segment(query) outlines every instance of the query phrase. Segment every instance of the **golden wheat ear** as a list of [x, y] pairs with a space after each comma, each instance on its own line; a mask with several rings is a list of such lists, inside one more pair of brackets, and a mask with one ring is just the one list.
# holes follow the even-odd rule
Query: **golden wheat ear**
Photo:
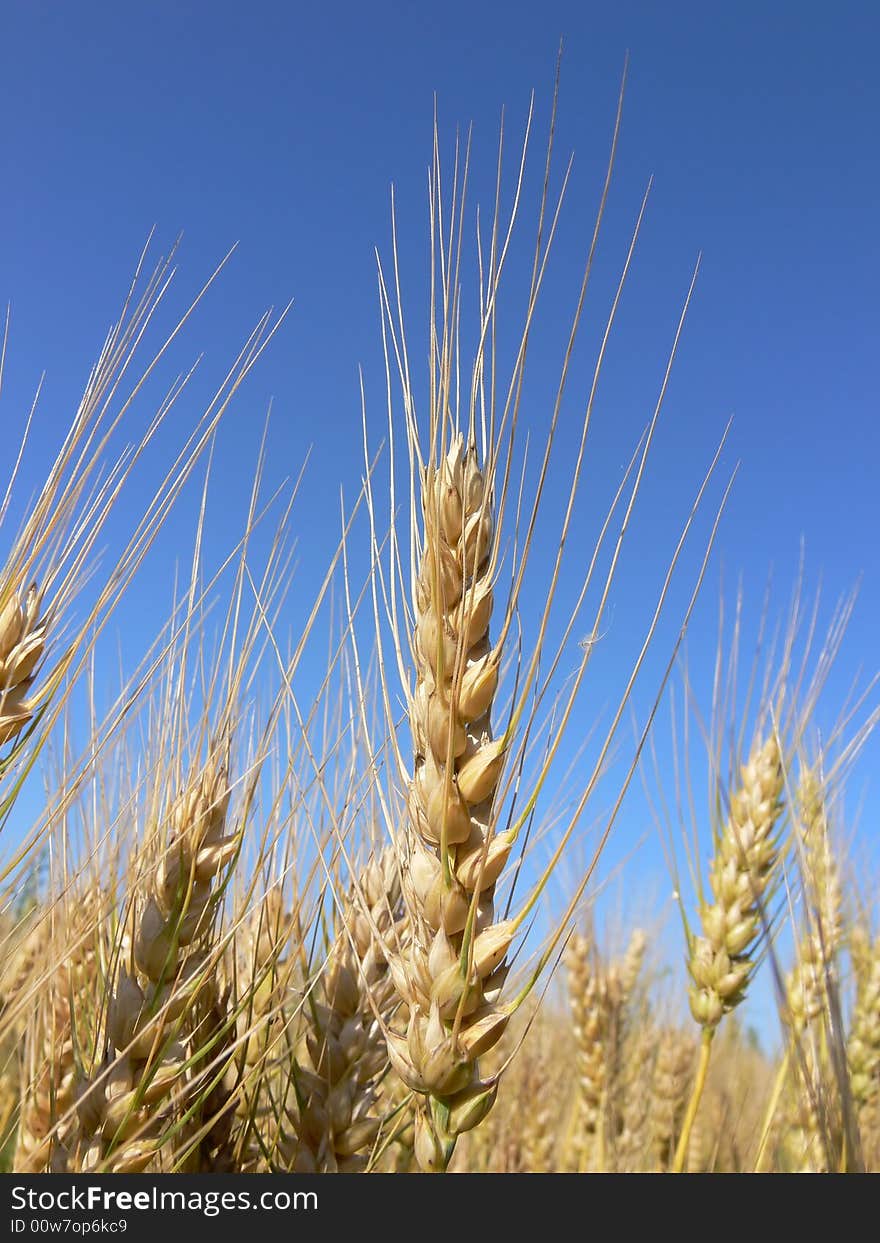
[[402, 912], [396, 860], [388, 850], [363, 865], [339, 913], [337, 931], [303, 1004], [298, 1047], [290, 1070], [295, 1108], [291, 1110], [289, 1135], [277, 1148], [276, 1167], [302, 1173], [360, 1172], [367, 1168], [383, 1124], [378, 1087], [389, 1066], [383, 1029], [399, 1005], [380, 938], [393, 937]]
[[[656, 429], [670, 371], [667, 367], [656, 407], [590, 551], [577, 565], [573, 610], [554, 628], [555, 607], [605, 352], [645, 209], [643, 200], [595, 364], [574, 461], [561, 464], [554, 452], [569, 368], [607, 196], [620, 122], [619, 104], [606, 178], [556, 391], [548, 396], [536, 481], [526, 485], [521, 405], [528, 348], [570, 170], [555, 201], [552, 196], [552, 125], [540, 202], [527, 307], [512, 348], [513, 366], [503, 373], [498, 335], [501, 292], [524, 189], [532, 113], [519, 156], [510, 219], [501, 212], [502, 162], [499, 154], [496, 210], [485, 237], [477, 228], [475, 266], [477, 326], [473, 347], [461, 339], [462, 275], [467, 263], [464, 216], [470, 149], [457, 150], [449, 204], [444, 198], [436, 123], [429, 200], [432, 234], [428, 416], [420, 420], [406, 342], [394, 221], [394, 286], [379, 274], [388, 399], [392, 516], [387, 542], [379, 538], [380, 504], [371, 475], [366, 480], [373, 560], [372, 614], [380, 653], [377, 663], [387, 733], [370, 757], [373, 769], [389, 773], [388, 787], [379, 794], [382, 815], [399, 864], [407, 915], [406, 936], [384, 947], [401, 1006], [386, 1033], [391, 1067], [415, 1096], [415, 1154], [423, 1170], [447, 1169], [459, 1136], [482, 1124], [500, 1091], [498, 1074], [482, 1075], [479, 1060], [494, 1048], [560, 944], [589, 879], [589, 872], [517, 992], [508, 986], [513, 955], [599, 780], [664, 606], [675, 567], [708, 482], [705, 478], [670, 563], [640, 651], [635, 656], [594, 766], [550, 850], [550, 861], [516, 912], [503, 888], [517, 876], [537, 806], [546, 788], [597, 645], [587, 641], [546, 725], [543, 717], [587, 598], [599, 597], [587, 634], [598, 637]], [[536, 531], [551, 474], [557, 470], [566, 478], [561, 526], [551, 541], [547, 581], [531, 589], [540, 602], [534, 638], [528, 650], [511, 650], [520, 612], [527, 602], [526, 569], [538, 547]], [[398, 520], [394, 382], [398, 382], [405, 425], [409, 507]], [[412, 740], [412, 758], [404, 754], [388, 671], [396, 666], [403, 687]], [[606, 840], [637, 762], [633, 760], [605, 829]], [[355, 674], [362, 666], [352, 617]], [[682, 312], [669, 361], [671, 365], [683, 323]], [[366, 706], [362, 709], [363, 733], [371, 734]], [[366, 704], [365, 684], [358, 682], [359, 701]]]
[[674, 1028], [666, 1028], [660, 1033], [651, 1092], [651, 1133], [654, 1159], [658, 1170], [667, 1171], [671, 1166], [688, 1099], [695, 1054], [694, 1044], [684, 1033]]
[[821, 1016], [831, 1002], [828, 993], [836, 989], [835, 970], [837, 953], [843, 934], [842, 893], [838, 867], [833, 848], [827, 810], [827, 799], [818, 766], [802, 768], [796, 792], [794, 829], [803, 884], [804, 906], [801, 932], [796, 949], [797, 960], [786, 981], [786, 1020], [791, 1027], [801, 1032]]
[[[566, 1129], [569, 1154], [574, 1170], [605, 1172], [617, 1170], [622, 1155], [618, 1151], [629, 1121], [636, 1123], [635, 1114], [626, 1117], [626, 1092], [628, 1075], [623, 1058], [630, 1057], [632, 1072], [634, 1045], [629, 1041], [631, 1022], [630, 1006], [642, 967], [647, 943], [643, 931], [635, 929], [623, 958], [610, 964], [603, 963], [591, 936], [575, 932], [569, 940], [566, 953], [568, 991], [576, 1053], [577, 1084], [573, 1110]], [[630, 1126], [624, 1142], [637, 1146], [636, 1126]]]

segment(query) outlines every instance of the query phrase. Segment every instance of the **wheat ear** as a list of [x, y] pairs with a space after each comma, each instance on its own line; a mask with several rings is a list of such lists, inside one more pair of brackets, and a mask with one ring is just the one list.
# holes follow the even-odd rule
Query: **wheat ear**
[[174, 1099], [185, 1091], [191, 1053], [186, 1044], [200, 1018], [196, 1002], [210, 975], [205, 953], [214, 913], [215, 885], [239, 849], [238, 834], [226, 834], [226, 815], [230, 794], [226, 764], [218, 749], [177, 798], [170, 815], [170, 839], [153, 875], [148, 878], [143, 905], [135, 914], [128, 961], [118, 969], [108, 1012], [107, 1027], [111, 1057], [100, 1078], [104, 1097], [93, 1121], [93, 1133], [83, 1157], [85, 1167], [128, 1173], [144, 1170], [155, 1159]]
[[594, 967], [591, 942], [588, 937], [575, 932], [570, 939], [566, 954], [569, 999], [576, 1053], [577, 1097], [572, 1120], [572, 1146], [570, 1155], [574, 1163], [573, 1168], [582, 1171], [587, 1168], [590, 1152], [600, 1128], [602, 1105], [606, 1081], [606, 1067], [604, 1043], [606, 1024], [605, 997], [598, 974]]
[[654, 1156], [658, 1168], [664, 1172], [671, 1165], [682, 1120], [687, 1102], [694, 1061], [694, 1044], [678, 1029], [665, 1029], [659, 1037], [652, 1087], [651, 1120]]
[[[47, 914], [24, 948], [24, 961], [19, 963], [19, 975], [30, 970], [33, 978], [16, 981], [23, 990], [26, 986], [34, 998], [27, 1030], [22, 1037], [23, 1057], [18, 1135], [13, 1167], [20, 1172], [66, 1172], [74, 1163], [80, 1125], [77, 1113], [79, 1101], [86, 1088], [89, 1065], [84, 1066], [88, 1019], [77, 1011], [76, 1004], [94, 990], [99, 974], [91, 919], [93, 902], [83, 900], [79, 905]], [[50, 916], [59, 926], [49, 931]]]
[[317, 983], [304, 1005], [306, 1029], [294, 1072], [296, 1103], [295, 1142], [279, 1149], [285, 1167], [299, 1173], [358, 1172], [365, 1168], [383, 1122], [377, 1108], [377, 1082], [387, 1067], [388, 1056], [381, 1024], [389, 1022], [398, 1003], [383, 948], [400, 916], [400, 894], [397, 861], [389, 850], [364, 869], [341, 917], [342, 926]]
[[624, 1125], [619, 1079], [624, 1043], [627, 1033], [627, 1007], [640, 973], [646, 947], [645, 933], [636, 928], [621, 962], [604, 969], [589, 937], [575, 933], [570, 940], [567, 953], [569, 995], [575, 1040], [579, 1100], [576, 1110], [575, 1148], [580, 1169], [585, 1169], [591, 1158], [600, 1172], [613, 1162], [613, 1149]]
[[775, 829], [782, 813], [783, 769], [779, 742], [773, 733], [763, 743], [755, 747], [747, 763], [742, 766], [740, 784], [731, 797], [728, 817], [717, 838], [709, 872], [709, 884], [714, 901], [700, 903], [702, 934], [692, 939], [688, 967], [692, 980], [689, 995], [692, 1014], [703, 1030], [696, 1076], [673, 1163], [674, 1173], [684, 1169], [690, 1133], [705, 1083], [713, 1036], [722, 1017], [742, 1001], [755, 966], [748, 955], [753, 953], [761, 935], [764, 904], [780, 851]]
[[[509, 371], [497, 347], [499, 292], [521, 199], [531, 120], [527, 121], [511, 211], [505, 222], [500, 213], [503, 158], [499, 149], [495, 208], [488, 239], [476, 226], [477, 338], [473, 348], [463, 346], [461, 276], [467, 248], [464, 231], [468, 153], [457, 153], [451, 218], [447, 222], [437, 128], [430, 181], [431, 275], [428, 417], [425, 427], [418, 416], [407, 347], [395, 221], [393, 285], [379, 272], [389, 422], [392, 512], [386, 556], [376, 525], [383, 521], [367, 470], [365, 481], [373, 555], [372, 602], [379, 652], [391, 645], [405, 694], [413, 742], [412, 760], [403, 756], [384, 653], [377, 662], [387, 736], [372, 758], [376, 771], [387, 756], [396, 770], [380, 793], [383, 818], [400, 860], [409, 927], [401, 943], [387, 947], [390, 970], [404, 1008], [387, 1035], [390, 1063], [417, 1098], [414, 1151], [423, 1170], [447, 1170], [458, 1137], [482, 1123], [496, 1099], [498, 1075], [481, 1075], [480, 1058], [494, 1047], [563, 941], [593, 870], [585, 872], [562, 918], [552, 927], [518, 994], [502, 999], [509, 950], [540, 902], [600, 777], [665, 605], [672, 576], [718, 457], [711, 463], [666, 571], [653, 614], [601, 744], [544, 867], [512, 918], [513, 898], [496, 914], [496, 886], [519, 875], [505, 869], [514, 849], [521, 859], [592, 657], [658, 422], [693, 283], [688, 292], [655, 409], [602, 522], [591, 555], [580, 558], [579, 587], [557, 642], [551, 620], [573, 527], [599, 375], [646, 205], [643, 199], [594, 368], [574, 461], [556, 467], [556, 435], [614, 160], [621, 113], [618, 107], [607, 174], [554, 396], [547, 401], [544, 446], [532, 477], [520, 423], [528, 346], [563, 194], [549, 194], [556, 101], [555, 94], [527, 307]], [[496, 702], [502, 654], [517, 629], [540, 516], [556, 470], [567, 480], [557, 543], [537, 603], [536, 630], [525, 651], [513, 653], [503, 725]], [[404, 600], [404, 555], [398, 520], [393, 370], [401, 384], [408, 460], [410, 600]], [[574, 629], [588, 623], [576, 669], [559, 694], [558, 711], [543, 729], [538, 722], [565, 664]], [[370, 737], [355, 629], [350, 632], [365, 736]], [[636, 764], [629, 767], [598, 847], [607, 841]], [[685, 629], [707, 561], [703, 558], [679, 634]], [[591, 590], [597, 599], [591, 618], [580, 617]], [[606, 541], [613, 544], [607, 567], [599, 568]], [[346, 574], [347, 605], [353, 621], [351, 584]], [[513, 533], [512, 547], [501, 541], [504, 528]], [[407, 807], [397, 798], [404, 783]], [[502, 588], [500, 568], [509, 555]]]
[[494, 1046], [505, 1030], [510, 1013], [494, 1005], [506, 973], [503, 963], [515, 931], [512, 921], [496, 921], [493, 900], [495, 885], [513, 846], [507, 834], [493, 832], [490, 810], [505, 758], [505, 743], [492, 737], [491, 710], [497, 686], [499, 655], [488, 640], [492, 603], [491, 556], [494, 538], [491, 499], [474, 447], [456, 433], [438, 468], [428, 465], [423, 482], [424, 546], [415, 593], [416, 619], [414, 642], [416, 685], [409, 709], [416, 761], [408, 799], [413, 834], [403, 882], [411, 917], [408, 942], [389, 958], [392, 975], [409, 1017], [405, 1033], [389, 1032], [388, 1045], [392, 1065], [408, 1087], [423, 1098], [416, 1116], [415, 1151], [423, 1169], [446, 1169], [458, 1135], [478, 1124], [490, 1109], [497, 1087], [480, 1081], [478, 1058]]
[[798, 961], [787, 982], [788, 1021], [797, 1030], [804, 1028], [821, 1014], [825, 1006], [827, 985], [842, 932], [841, 891], [838, 873], [831, 845], [822, 785], [815, 769], [806, 769], [801, 777], [797, 792], [803, 850], [803, 864], [807, 930], [798, 947]]

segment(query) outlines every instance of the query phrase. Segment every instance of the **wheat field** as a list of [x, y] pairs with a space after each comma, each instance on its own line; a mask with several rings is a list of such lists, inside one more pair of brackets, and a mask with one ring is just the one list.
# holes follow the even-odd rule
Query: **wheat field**
[[[117, 454], [114, 436], [166, 347], [152, 321], [169, 297], [170, 260], [142, 255], [120, 316], [103, 346], [67, 435], [16, 530], [7, 519], [20, 453], [8, 440], [0, 584], [0, 792], [3, 830], [0, 981], [0, 1147], [4, 1169], [26, 1172], [411, 1173], [855, 1172], [880, 1169], [880, 911], [861, 876], [848, 780], [878, 718], [876, 682], [867, 675], [842, 703], [823, 708], [855, 600], [846, 596], [826, 625], [804, 591], [781, 616], [769, 601], [759, 644], [729, 597], [712, 668], [691, 664], [684, 643], [734, 484], [720, 425], [716, 456], [693, 467], [691, 494], [677, 499], [678, 538], [657, 549], [632, 650], [622, 662], [601, 641], [642, 491], [694, 282], [684, 299], [650, 414], [583, 546], [582, 503], [600, 375], [647, 205], [641, 202], [578, 406], [577, 454], [561, 454], [556, 443], [619, 142], [619, 109], [594, 224], [585, 232], [582, 270], [571, 275], [571, 320], [552, 326], [561, 363], [538, 401], [526, 373], [569, 174], [528, 124], [515, 141], [504, 135], [492, 211], [471, 210], [468, 138], [444, 161], [436, 129], [429, 176], [430, 288], [426, 318], [406, 302], [395, 227], [377, 271], [386, 409], [363, 397], [363, 485], [338, 508], [335, 479], [321, 480], [340, 539], [297, 631], [288, 622], [296, 538], [310, 538], [292, 486], [267, 497], [261, 456], [243, 487], [248, 521], [221, 565], [205, 563], [203, 506], [165, 624], [134, 667], [112, 674], [93, 654], [122, 597], [136, 599], [149, 549], [189, 481], [209, 478], [213, 440], [226, 410], [285, 317], [261, 318], [146, 503], [128, 479], [185, 391], [185, 378], [164, 397], [142, 439]], [[662, 937], [652, 912], [611, 927], [598, 878], [604, 848], [629, 833], [628, 799], [644, 784], [674, 906]], [[743, 1017], [756, 988], [772, 1000], [773, 1022], [759, 1034]], [[97, 553], [120, 512], [131, 532], [109, 559]], [[522, 190], [532, 160], [547, 170], [537, 197]], [[25, 822], [23, 793], [41, 786], [37, 818]], [[515, 258], [524, 265], [512, 300], [504, 279]], [[168, 340], [189, 327], [190, 307], [182, 310]], [[601, 665], [602, 711], [592, 690]]]

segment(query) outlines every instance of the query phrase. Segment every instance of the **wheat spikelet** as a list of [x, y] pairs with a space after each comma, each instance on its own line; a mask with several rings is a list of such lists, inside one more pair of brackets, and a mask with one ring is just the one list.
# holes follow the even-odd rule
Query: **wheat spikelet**
[[248, 913], [243, 926], [236, 939], [236, 964], [228, 974], [234, 979], [237, 1049], [235, 1057], [235, 1110], [225, 1150], [221, 1145], [214, 1158], [214, 1168], [263, 1173], [268, 1168], [267, 1157], [275, 1142], [278, 1127], [269, 1091], [273, 1078], [273, 1065], [279, 1050], [287, 1052], [284, 1042], [288, 1023], [287, 998], [293, 987], [293, 959], [285, 954], [294, 921], [285, 911], [280, 887], [268, 890]]
[[[5, 1039], [19, 1051], [26, 1040], [26, 1031], [34, 1010], [39, 1006], [40, 991], [47, 983], [46, 975], [53, 960], [53, 925], [55, 912], [51, 910], [31, 911], [17, 919], [10, 919], [8, 928], [4, 928], [2, 957], [5, 961], [0, 968], [0, 1014]], [[3, 1078], [8, 1078], [13, 1072], [8, 1063]]]
[[[804, 921], [796, 942], [797, 961], [785, 980], [785, 996], [782, 1017], [789, 1030], [789, 1044], [781, 1062], [759, 1152], [759, 1161], [770, 1138], [775, 1102], [780, 1096], [792, 1062], [802, 1082], [799, 1098], [787, 1101], [788, 1117], [781, 1140], [787, 1159], [795, 1170], [816, 1172], [827, 1167], [829, 1129], [839, 1134], [839, 1110], [833, 1099], [833, 1075], [828, 1056], [828, 1036], [834, 1032], [837, 1001], [836, 954], [842, 935], [842, 900], [838, 871], [831, 844], [826, 809], [826, 795], [817, 766], [802, 769], [796, 793], [796, 827], [804, 902]], [[821, 1019], [824, 1027], [818, 1035], [808, 1030]]]
[[693, 1067], [694, 1045], [679, 1030], [667, 1028], [660, 1034], [652, 1084], [651, 1121], [654, 1156], [660, 1170], [668, 1169], [672, 1161], [687, 1101]]
[[606, 1080], [606, 1068], [603, 1039], [606, 1025], [605, 998], [599, 977], [594, 967], [591, 943], [588, 937], [575, 932], [570, 940], [567, 952], [568, 989], [576, 1051], [578, 1098], [572, 1154], [576, 1159], [576, 1168], [584, 1167], [589, 1159], [591, 1146], [600, 1125], [601, 1109]]
[[212, 987], [207, 943], [214, 912], [215, 885], [239, 849], [239, 835], [224, 833], [230, 793], [226, 765], [219, 747], [178, 796], [169, 815], [169, 839], [155, 872], [148, 877], [139, 910], [135, 909], [127, 961], [118, 968], [108, 1010], [107, 1031], [111, 1054], [98, 1079], [90, 1114], [82, 1118], [84, 1133], [80, 1140], [82, 1167], [125, 1173], [139, 1172], [155, 1161], [173, 1101], [185, 1093], [190, 1055], [186, 1045], [219, 997]]
[[823, 1133], [823, 1120], [820, 1116], [820, 1109], [826, 1102], [823, 1080], [815, 1057], [809, 1051], [787, 1095], [782, 1113], [781, 1160], [786, 1171], [797, 1173], [827, 1173], [829, 1168], [828, 1152]]
[[741, 784], [731, 797], [729, 816], [717, 841], [708, 876], [714, 903], [702, 902], [700, 912], [702, 935], [694, 938], [688, 966], [693, 982], [689, 992], [693, 1016], [704, 1029], [713, 1030], [727, 1013], [742, 1001], [754, 966], [748, 958], [760, 934], [762, 902], [772, 878], [779, 851], [774, 829], [782, 811], [783, 770], [778, 741], [773, 735], [755, 749], [741, 771]]
[[804, 887], [807, 909], [807, 931], [798, 944], [798, 960], [787, 981], [788, 1018], [793, 1028], [802, 1029], [819, 1017], [825, 1009], [828, 984], [833, 982], [832, 974], [836, 949], [842, 936], [841, 890], [838, 872], [831, 845], [825, 805], [825, 796], [817, 770], [813, 768], [802, 772], [797, 793], [804, 858]]
[[826, 794], [816, 767], [805, 770], [801, 777], [797, 794], [803, 828], [803, 834], [808, 860], [808, 874], [813, 902], [822, 936], [825, 963], [831, 960], [842, 936], [842, 899], [840, 879], [831, 841], [826, 808]]
[[687, 1153], [686, 1169], [689, 1174], [707, 1173], [711, 1169], [713, 1148], [713, 1132], [706, 1101], [697, 1113], [691, 1128]]
[[423, 484], [424, 548], [417, 581], [415, 634], [416, 688], [409, 707], [416, 762], [408, 800], [413, 831], [403, 881], [410, 917], [405, 944], [389, 955], [391, 974], [409, 1018], [405, 1032], [388, 1032], [390, 1062], [409, 1088], [425, 1099], [416, 1117], [416, 1155], [424, 1169], [446, 1168], [458, 1135], [481, 1122], [495, 1098], [495, 1084], [480, 1082], [478, 1058], [500, 1040], [510, 1016], [494, 1004], [506, 974], [503, 962], [514, 933], [513, 924], [494, 921], [494, 887], [510, 852], [511, 841], [491, 828], [491, 807], [504, 759], [504, 743], [492, 738], [491, 709], [498, 679], [499, 652], [492, 650], [488, 635], [492, 602], [491, 555], [493, 548], [492, 500], [474, 448], [456, 433], [438, 468], [428, 465]]
[[29, 696], [36, 669], [45, 649], [47, 622], [40, 617], [40, 597], [35, 583], [22, 593], [14, 589], [0, 593], [2, 604], [0, 608], [0, 747], [13, 740], [31, 720], [36, 703]]
[[[567, 955], [569, 996], [575, 1041], [579, 1096], [575, 1126], [575, 1151], [579, 1150], [578, 1168], [586, 1168], [592, 1161], [602, 1170], [614, 1165], [617, 1142], [625, 1127], [623, 1112], [626, 1085], [620, 1082], [624, 1048], [629, 1032], [627, 1007], [638, 980], [646, 947], [645, 933], [636, 928], [621, 961], [604, 968], [591, 938], [577, 933], [570, 939]], [[638, 1121], [632, 1113], [632, 1134], [626, 1140], [637, 1144]], [[630, 1068], [637, 1079], [639, 1063], [636, 1059]]]
[[66, 1168], [68, 1134], [59, 1134], [58, 1123], [75, 1105], [75, 1074], [69, 1005], [57, 987], [52, 987], [49, 1001], [44, 1001], [35, 1008], [25, 1039], [25, 1057], [16, 1149], [13, 1164], [15, 1171], [34, 1173], [53, 1169], [60, 1172]]
[[[511, 947], [524, 939], [527, 927], [602, 775], [665, 604], [677, 563], [718, 457], [705, 475], [657, 594], [655, 608], [580, 791], [567, 809], [546, 865], [515, 912], [496, 904], [496, 891], [521, 875], [507, 861], [528, 851], [534, 814], [550, 779], [602, 629], [613, 581], [655, 433], [693, 284], [685, 298], [656, 405], [624, 477], [605, 510], [591, 554], [578, 560], [577, 582], [557, 631], [556, 607], [585, 465], [587, 443], [604, 350], [632, 258], [645, 204], [639, 212], [584, 406], [577, 451], [572, 461], [554, 464], [566, 385], [610, 182], [621, 114], [618, 107], [607, 173], [557, 383], [534, 472], [521, 432], [521, 404], [530, 334], [563, 195], [551, 201], [550, 186], [557, 97], [555, 93], [527, 305], [508, 363], [497, 337], [499, 292], [521, 199], [531, 121], [527, 121], [510, 213], [501, 213], [503, 160], [499, 149], [495, 205], [486, 239], [477, 223], [475, 255], [477, 334], [473, 349], [462, 341], [462, 273], [470, 267], [463, 211], [469, 164], [457, 154], [451, 214], [448, 220], [437, 127], [429, 188], [431, 268], [427, 420], [421, 419], [409, 361], [395, 224], [393, 285], [379, 272], [393, 497], [404, 452], [409, 496], [407, 537], [402, 539], [393, 504], [387, 544], [379, 535], [385, 508], [372, 492], [373, 463], [366, 461], [365, 487], [372, 553], [371, 592], [386, 737], [371, 749], [370, 761], [383, 775], [382, 815], [398, 856], [409, 919], [405, 937], [388, 947], [389, 967], [403, 1008], [387, 1035], [390, 1064], [417, 1098], [415, 1152], [423, 1170], [446, 1171], [459, 1136], [483, 1123], [498, 1096], [498, 1077], [481, 1073], [480, 1058], [496, 1047], [513, 1014], [523, 1005], [565, 936], [593, 871], [585, 870], [566, 911], [526, 967], [520, 991], [505, 990]], [[565, 478], [551, 567], [533, 599], [535, 631], [526, 648], [511, 649], [529, 593], [524, 587], [554, 469]], [[413, 755], [403, 755], [387, 671], [395, 666], [404, 687]], [[633, 759], [600, 840], [605, 845], [637, 763]], [[677, 650], [707, 564], [704, 557], [674, 645]], [[395, 374], [400, 383], [406, 447], [395, 427]], [[351, 625], [359, 699], [366, 700], [355, 624]], [[576, 628], [583, 635], [569, 680], [562, 682]], [[353, 591], [347, 574], [347, 605], [354, 624]], [[559, 699], [545, 724], [539, 719], [556, 695]], [[364, 736], [371, 734], [367, 711], [360, 706]], [[408, 583], [404, 577], [405, 544], [410, 548]], [[511, 664], [501, 679], [504, 653]], [[635, 743], [640, 753], [648, 730]]]
[[608, 995], [608, 1087], [605, 1093], [605, 1124], [607, 1128], [609, 1169], [615, 1170], [628, 1154], [634, 1154], [640, 1143], [644, 1119], [641, 1103], [645, 1096], [639, 1085], [647, 1050], [634, 1028], [633, 1001], [649, 941], [644, 931], [636, 927], [631, 934], [622, 959], [609, 967], [605, 989]]
[[[92, 996], [98, 974], [96, 949], [89, 925], [95, 894], [68, 912], [51, 912], [61, 925], [52, 932], [44, 919], [25, 944], [25, 961], [20, 962], [18, 988], [29, 986], [34, 1000], [23, 1042], [23, 1061], [18, 1133], [13, 1168], [23, 1172], [62, 1172], [74, 1165], [79, 1133], [78, 1107], [87, 1086], [89, 1007], [80, 1003]], [[21, 976], [26, 970], [31, 978]]]
[[632, 1024], [623, 1050], [619, 1080], [619, 1131], [614, 1142], [615, 1169], [619, 1172], [641, 1172], [651, 1167], [652, 1157], [651, 1107], [652, 1103], [651, 1091], [656, 1053], [656, 1034], [646, 1016], [642, 1015], [642, 1022]]
[[[222, 985], [212, 976], [196, 996], [196, 1017], [189, 1040], [190, 1048], [201, 1051], [201, 1055], [194, 1058], [190, 1068], [192, 1079], [206, 1081], [206, 1089], [189, 1109], [182, 1144], [188, 1148], [185, 1165], [175, 1162], [174, 1169], [205, 1173], [234, 1173], [237, 1168], [233, 1158], [234, 1109], [237, 1102], [239, 1085], [235, 1064], [235, 1021], [231, 1003], [232, 991], [230, 984]], [[192, 1142], [187, 1146], [186, 1135], [192, 1135]]]
[[387, 1067], [387, 1050], [380, 1022], [390, 1021], [397, 1003], [383, 947], [400, 916], [400, 895], [396, 858], [389, 850], [364, 869], [341, 917], [342, 927], [316, 985], [305, 1003], [306, 1030], [301, 1053], [293, 1070], [296, 1099], [294, 1122], [295, 1140], [279, 1144], [278, 1157], [281, 1167], [301, 1173], [363, 1171], [381, 1129], [376, 1083]]
[[723, 1017], [742, 1002], [755, 967], [750, 957], [760, 941], [767, 899], [776, 881], [779, 846], [775, 830], [783, 809], [784, 772], [779, 742], [774, 732], [761, 743], [756, 743], [747, 762], [741, 766], [739, 785], [731, 794], [728, 814], [720, 831], [716, 831], [713, 856], [709, 868], [709, 884], [714, 902], [701, 899], [699, 913], [703, 935], [689, 937], [688, 968], [692, 983], [689, 988], [690, 1011], [702, 1030], [698, 1067], [673, 1161], [673, 1171], [680, 1173], [685, 1168], [691, 1132], [705, 1086], [714, 1034]]

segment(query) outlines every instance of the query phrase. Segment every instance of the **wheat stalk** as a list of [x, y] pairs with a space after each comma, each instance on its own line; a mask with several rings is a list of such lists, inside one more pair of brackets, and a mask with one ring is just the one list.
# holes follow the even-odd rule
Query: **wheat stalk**
[[[497, 905], [499, 886], [514, 883], [519, 871], [507, 865], [523, 851], [591, 661], [668, 384], [668, 367], [653, 415], [607, 512], [558, 644], [549, 638], [567, 538], [571, 531], [602, 362], [641, 223], [641, 210], [598, 354], [575, 461], [565, 467], [568, 483], [556, 555], [547, 586], [541, 588], [536, 635], [529, 651], [513, 656], [503, 726], [497, 725], [503, 656], [516, 627], [571, 361], [608, 189], [620, 118], [618, 111], [609, 167], [577, 303], [531, 499], [523, 478], [517, 495], [520, 408], [531, 328], [562, 201], [550, 201], [551, 135], [540, 206], [528, 305], [509, 381], [497, 374], [496, 325], [501, 280], [521, 199], [531, 116], [519, 162], [513, 209], [502, 229], [498, 195], [488, 238], [477, 238], [478, 334], [467, 383], [460, 383], [463, 216], [459, 206], [467, 185], [468, 154], [457, 156], [451, 217], [443, 200], [437, 129], [430, 188], [432, 283], [427, 436], [419, 424], [404, 328], [395, 221], [393, 286], [379, 268], [391, 444], [395, 444], [391, 373], [396, 368], [402, 392], [411, 498], [409, 517], [410, 581], [406, 584], [396, 516], [397, 482], [391, 453], [392, 522], [385, 556], [369, 460], [365, 483], [373, 558], [372, 603], [378, 645], [384, 646], [383, 615], [390, 629], [393, 658], [404, 686], [412, 740], [412, 757], [402, 754], [385, 655], [376, 660], [388, 734], [368, 757], [375, 770], [391, 765], [390, 786], [378, 795], [383, 819], [397, 854], [408, 915], [407, 937], [386, 947], [391, 973], [403, 1006], [399, 1021], [386, 1034], [391, 1065], [417, 1097], [415, 1148], [423, 1169], [446, 1170], [459, 1136], [482, 1123], [497, 1096], [497, 1075], [482, 1076], [479, 1057], [492, 1050], [563, 941], [593, 868], [587, 870], [568, 910], [553, 929], [519, 992], [502, 998], [510, 950], [540, 900], [600, 778], [662, 611], [675, 567], [695, 516], [691, 510], [663, 583], [650, 624], [583, 787], [555, 842], [549, 861], [515, 915]], [[542, 702], [552, 700], [554, 682], [595, 575], [606, 536], [614, 545], [578, 664], [559, 696], [551, 725], [537, 742]], [[363, 733], [370, 736], [351, 589], [346, 587]], [[514, 522], [508, 591], [499, 587], [505, 515]], [[632, 761], [599, 845], [610, 832], [637, 761]], [[399, 807], [398, 781], [406, 788], [406, 808]], [[718, 457], [696, 495], [699, 504]], [[682, 315], [670, 355], [671, 367], [682, 326]]]

